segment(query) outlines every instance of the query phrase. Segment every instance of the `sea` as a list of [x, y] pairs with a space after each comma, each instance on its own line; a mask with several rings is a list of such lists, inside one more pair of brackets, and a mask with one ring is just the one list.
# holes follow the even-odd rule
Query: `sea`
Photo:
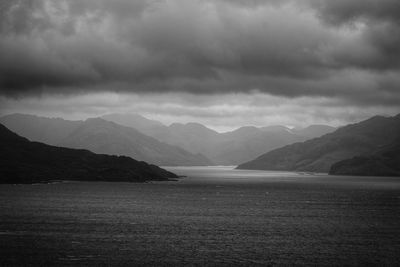
[[75, 182], [69, 181], [28, 185], [0, 185], [0, 266], [400, 266], [400, 177], [374, 177], [332, 176], [324, 174], [243, 170], [235, 170], [233, 165], [213, 167], [165, 167], [181, 176], [177, 181], [138, 183], [95, 182]]

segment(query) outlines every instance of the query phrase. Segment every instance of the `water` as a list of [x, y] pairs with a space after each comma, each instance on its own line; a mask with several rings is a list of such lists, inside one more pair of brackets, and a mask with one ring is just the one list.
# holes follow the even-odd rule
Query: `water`
[[168, 169], [186, 177], [176, 182], [156, 182], [144, 184], [72, 182], [32, 185], [0, 185], [0, 265], [94, 265], [98, 266], [133, 265], [343, 265], [400, 265], [400, 178], [360, 177], [344, 177], [278, 172], [234, 170], [230, 167], [181, 167]]

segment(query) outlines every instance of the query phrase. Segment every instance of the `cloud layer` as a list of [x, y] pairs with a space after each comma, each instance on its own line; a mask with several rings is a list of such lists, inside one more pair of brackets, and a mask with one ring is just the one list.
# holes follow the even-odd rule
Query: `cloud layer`
[[192, 94], [262, 93], [286, 97], [317, 97], [338, 98], [360, 105], [398, 105], [400, 98], [400, 2], [396, 0], [302, 0], [236, 1], [186, 0], [112, 0], [4, 0], [0, 5], [0, 94], [7, 96], [19, 96], [58, 93], [72, 94], [86, 92], [113, 91], [117, 92], [154, 93], [182, 92]]

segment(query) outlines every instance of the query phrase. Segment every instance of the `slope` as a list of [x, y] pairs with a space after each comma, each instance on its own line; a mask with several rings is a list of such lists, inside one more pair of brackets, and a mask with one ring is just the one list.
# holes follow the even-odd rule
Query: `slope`
[[198, 155], [190, 153], [181, 148], [172, 146], [145, 135], [132, 128], [125, 127], [117, 124], [110, 124], [107, 121], [98, 119], [83, 121], [71, 121], [58, 118], [47, 118], [30, 115], [18, 114], [12, 114], [0, 118], [0, 122], [3, 122], [5, 126], [18, 134], [27, 138], [33, 141], [43, 142], [52, 145], [59, 145], [74, 148], [82, 148], [92, 150], [93, 152], [100, 153], [129, 156], [159, 165], [211, 165], [212, 163], [202, 155]]
[[393, 142], [400, 136], [400, 115], [393, 117], [387, 117], [377, 116], [361, 122], [340, 128], [334, 132], [323, 136], [300, 143], [290, 145], [268, 152], [253, 160], [245, 163], [238, 166], [239, 169], [287, 170], [301, 171], [328, 172], [333, 164], [341, 160], [347, 159], [355, 156], [371, 152]]
[[44, 182], [54, 180], [102, 181], [117, 181], [140, 182], [151, 180], [166, 180], [169, 178], [176, 178], [176, 175], [154, 165], [150, 165], [144, 162], [140, 162], [128, 157], [121, 157], [105, 155], [98, 155], [86, 150], [79, 150], [52, 146], [37, 142], [32, 142], [10, 131], [4, 126], [0, 124], [0, 149], [2, 152], [0, 155], [0, 183], [29, 183]]
[[343, 160], [333, 164], [328, 174], [337, 175], [348, 175], [371, 176], [400, 176], [400, 141], [398, 140], [392, 144], [386, 146], [373, 153], [357, 156], [350, 159]]
[[73, 148], [85, 148], [97, 153], [116, 155], [123, 155], [132, 157], [139, 160], [143, 160], [158, 165], [208, 165], [212, 163], [209, 160], [200, 154], [196, 155], [190, 153], [178, 147], [163, 143], [151, 137], [147, 136], [132, 128], [123, 126], [98, 118], [85, 120], [78, 128], [59, 143], [60, 145]]
[[143, 133], [171, 145], [178, 146], [192, 153], [200, 153], [219, 165], [235, 165], [255, 158], [266, 152], [291, 143], [302, 141], [333, 131], [333, 127], [322, 125], [313, 125], [303, 129], [299, 128], [294, 132], [284, 126], [271, 126], [259, 128], [252, 126], [246, 126], [230, 132], [223, 133], [219, 133], [199, 123], [174, 123], [169, 126], [166, 126], [157, 121], [146, 119], [145, 117], [135, 114], [110, 114], [102, 117], [102, 118], [127, 126], [133, 127]]

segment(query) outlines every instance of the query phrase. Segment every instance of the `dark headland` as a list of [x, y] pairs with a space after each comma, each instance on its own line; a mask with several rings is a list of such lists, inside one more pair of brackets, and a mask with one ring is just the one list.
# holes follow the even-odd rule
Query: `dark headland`
[[93, 153], [87, 150], [79, 149], [74, 149], [52, 146], [37, 142], [32, 142], [16, 134], [0, 124], [0, 183], [31, 183], [46, 182], [57, 180], [94, 181], [143, 182], [153, 180], [167, 180], [171, 178], [177, 178], [176, 175], [157, 166], [141, 161], [137, 161], [129, 157], [98, 154]]

